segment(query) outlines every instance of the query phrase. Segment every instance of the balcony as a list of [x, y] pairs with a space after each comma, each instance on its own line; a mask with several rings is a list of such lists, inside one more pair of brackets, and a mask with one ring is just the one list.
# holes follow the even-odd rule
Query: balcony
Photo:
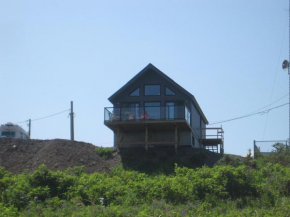
[[145, 129], [144, 125], [149, 126], [153, 130], [174, 130], [176, 126], [181, 130], [187, 131], [191, 131], [190, 123], [191, 115], [189, 109], [184, 105], [180, 106], [158, 106], [132, 107], [128, 108], [116, 107], [108, 107], [104, 108], [104, 124], [115, 132], [119, 129], [126, 131], [142, 131]]
[[201, 141], [203, 145], [204, 148], [210, 150], [210, 151], [223, 154], [224, 150], [224, 132], [222, 127], [219, 127], [215, 128], [202, 128], [203, 134]]

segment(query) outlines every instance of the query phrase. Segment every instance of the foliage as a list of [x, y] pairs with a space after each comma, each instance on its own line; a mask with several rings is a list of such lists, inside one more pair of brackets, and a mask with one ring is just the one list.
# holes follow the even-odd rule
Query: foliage
[[286, 145], [282, 143], [277, 143], [273, 145], [274, 150], [266, 159], [271, 162], [274, 163], [278, 163], [285, 166], [290, 166], [290, 149], [289, 145]]
[[95, 150], [98, 155], [102, 157], [102, 158], [106, 160], [107, 159], [109, 159], [112, 155], [112, 148], [108, 147], [97, 147]]
[[31, 175], [26, 173], [14, 175], [0, 168], [0, 210], [1, 216], [161, 216], [285, 216], [290, 216], [290, 167], [275, 162], [279, 155], [285, 155], [286, 147], [279, 147], [275, 153], [276, 157], [270, 156], [255, 160], [247, 158], [237, 164], [235, 160], [224, 158], [219, 164], [211, 168], [205, 166], [200, 168], [192, 169], [175, 165], [174, 173], [167, 175], [162, 173], [151, 175], [135, 171], [127, 171], [121, 168], [116, 168], [110, 173], [102, 173], [86, 174], [83, 167], [70, 168], [65, 171], [50, 171], [43, 165]]

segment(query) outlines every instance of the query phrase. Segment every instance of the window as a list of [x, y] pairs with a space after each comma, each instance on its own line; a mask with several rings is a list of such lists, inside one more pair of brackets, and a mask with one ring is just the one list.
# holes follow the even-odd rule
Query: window
[[7, 131], [3, 131], [1, 136], [10, 137], [10, 138], [15, 137], [15, 132]]
[[139, 96], [140, 94], [140, 88], [139, 87], [136, 89], [132, 92], [131, 92], [130, 96]]
[[139, 103], [121, 103], [121, 116], [122, 120], [129, 120], [138, 119], [139, 117]]
[[160, 85], [145, 85], [145, 96], [156, 96], [161, 95], [160, 92]]
[[148, 119], [160, 119], [160, 102], [145, 102], [144, 105], [145, 109], [144, 113], [148, 114], [146, 115]]
[[170, 89], [171, 88], [165, 87], [165, 95], [169, 96], [170, 95], [175, 95], [175, 92]]
[[192, 134], [192, 139], [191, 144], [194, 148], [195, 145], [195, 138]]
[[175, 117], [175, 103], [173, 102], [166, 102], [166, 119], [174, 119]]

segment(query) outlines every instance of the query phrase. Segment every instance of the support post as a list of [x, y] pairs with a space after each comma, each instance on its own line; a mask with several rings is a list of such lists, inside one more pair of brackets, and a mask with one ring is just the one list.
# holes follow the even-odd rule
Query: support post
[[176, 125], [175, 128], [175, 151], [177, 155], [177, 153], [178, 139], [178, 130]]
[[74, 118], [73, 105], [73, 101], [71, 101], [71, 109], [70, 118], [70, 122], [71, 136], [71, 140], [74, 141]]
[[146, 124], [145, 129], [145, 148], [147, 152], [148, 149], [148, 128]]
[[31, 119], [29, 119], [29, 125], [28, 123], [29, 127], [29, 132], [28, 130], [29, 140], [31, 137]]
[[[290, 36], [289, 39], [289, 45], [288, 43], [289, 48], [288, 53], [289, 57], [288, 62], [288, 68], [289, 84], [289, 92], [290, 90], [290, 69], [289, 65], [290, 57]], [[288, 128], [289, 132], [288, 139], [290, 142], [290, 103], [289, 106], [289, 130]], [[290, 11], [288, 12], [289, 14], [289, 23], [288, 21], [289, 29], [289, 35], [290, 33]], [[290, 0], [289, 2], [289, 11], [290, 9]], [[289, 95], [289, 104], [290, 102], [290, 93]]]
[[117, 138], [115, 138], [116, 142], [115, 140], [116, 144], [117, 149], [119, 149], [119, 143], [120, 131], [118, 127], [117, 132]]

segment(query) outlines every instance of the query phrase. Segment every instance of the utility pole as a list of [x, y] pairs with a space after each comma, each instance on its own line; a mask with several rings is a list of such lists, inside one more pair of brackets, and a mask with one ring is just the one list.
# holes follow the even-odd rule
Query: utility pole
[[31, 119], [27, 120], [30, 122], [28, 123], [29, 129], [28, 134], [29, 136], [29, 140], [31, 137]]
[[71, 107], [70, 120], [70, 124], [71, 136], [71, 140], [74, 141], [74, 118], [73, 105], [73, 101], [71, 101]]
[[289, 85], [289, 93], [288, 91], [289, 95], [289, 133], [287, 141], [288, 141], [288, 144], [290, 144], [290, 68], [289, 64], [290, 58], [290, 0], [289, 1], [289, 12], [288, 10], [289, 16], [289, 25], [288, 23], [289, 31], [289, 37], [288, 35], [289, 41], [289, 48], [288, 53], [289, 51], [288, 56], [289, 54], [288, 60], [284, 60], [282, 66], [283, 70], [287, 71], [286, 70], [288, 69]]

